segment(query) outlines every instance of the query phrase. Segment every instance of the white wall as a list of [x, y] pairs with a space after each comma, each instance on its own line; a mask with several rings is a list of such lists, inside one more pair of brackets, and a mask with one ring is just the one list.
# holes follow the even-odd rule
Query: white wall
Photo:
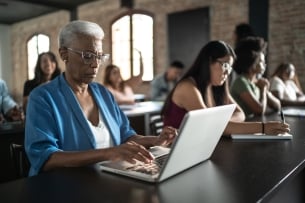
[[13, 82], [11, 79], [12, 77], [12, 68], [11, 55], [11, 51], [10, 46], [11, 48], [10, 30], [10, 26], [6, 25], [0, 24], [0, 78], [1, 78], [6, 81], [6, 82], [10, 92]]

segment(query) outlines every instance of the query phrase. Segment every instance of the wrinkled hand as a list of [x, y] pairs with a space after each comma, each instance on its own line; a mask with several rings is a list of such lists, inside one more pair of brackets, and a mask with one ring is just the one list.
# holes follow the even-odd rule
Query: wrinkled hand
[[165, 126], [162, 131], [158, 138], [158, 139], [155, 145], [164, 146], [169, 146], [173, 141], [176, 137], [178, 133], [177, 134], [177, 129], [174, 128], [169, 126]]
[[147, 150], [146, 151], [145, 147], [133, 141], [130, 141], [113, 148], [113, 152], [112, 150], [110, 160], [117, 161], [125, 161], [129, 162], [133, 164], [136, 163], [137, 160], [146, 163], [150, 163], [154, 158], [151, 153]]
[[280, 134], [282, 134], [290, 132], [289, 124], [280, 122], [281, 121], [272, 121], [265, 123], [265, 134], [275, 135]]

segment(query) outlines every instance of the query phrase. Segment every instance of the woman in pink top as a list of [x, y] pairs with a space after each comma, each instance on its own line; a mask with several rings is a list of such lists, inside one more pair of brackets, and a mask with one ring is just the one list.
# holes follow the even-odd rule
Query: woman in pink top
[[[235, 54], [232, 48], [226, 43], [222, 41], [211, 41], [203, 47], [194, 63], [177, 84], [170, 94], [165, 102], [162, 112], [165, 126], [169, 125], [178, 129], [185, 113], [191, 110], [206, 108], [229, 104], [236, 103], [231, 96], [229, 91], [227, 79], [232, 70], [232, 65], [235, 58]], [[278, 121], [270, 121], [266, 123], [260, 122], [244, 122], [245, 116], [243, 112], [238, 105], [233, 115], [224, 132], [225, 135], [244, 133], [256, 133], [277, 134], [287, 132], [289, 132], [289, 125]]]

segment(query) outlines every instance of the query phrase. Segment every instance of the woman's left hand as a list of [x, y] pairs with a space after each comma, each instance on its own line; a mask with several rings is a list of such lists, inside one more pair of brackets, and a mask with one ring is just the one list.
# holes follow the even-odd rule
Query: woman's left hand
[[156, 145], [163, 146], [169, 146], [173, 141], [176, 137], [178, 133], [177, 134], [177, 129], [174, 128], [169, 126], [165, 126], [162, 131], [158, 138], [157, 143], [156, 141]]

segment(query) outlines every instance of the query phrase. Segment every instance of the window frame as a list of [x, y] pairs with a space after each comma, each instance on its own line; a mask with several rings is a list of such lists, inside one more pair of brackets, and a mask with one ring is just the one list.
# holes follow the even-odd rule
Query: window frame
[[[152, 62], [152, 75], [151, 80], [143, 80], [143, 82], [150, 82], [154, 77], [155, 72], [154, 67], [155, 50], [154, 47], [155, 27], [155, 21], [153, 13], [152, 13], [148, 11], [136, 9], [133, 9], [122, 13], [114, 18], [110, 23], [110, 35], [109, 37], [111, 54], [111, 58], [110, 60], [112, 64], [113, 62], [113, 36], [112, 27], [114, 23], [119, 20], [125, 16], [129, 16], [130, 23], [129, 24], [130, 32], [129, 34], [131, 37], [132, 38], [133, 34], [132, 23], [132, 15], [137, 14], [146, 15], [152, 18], [152, 60], [151, 58]], [[130, 68], [130, 75], [131, 77], [134, 75], [135, 69], [133, 61], [135, 60], [135, 58], [133, 50], [134, 48], [132, 43], [130, 42], [134, 39], [130, 39], [129, 46], [130, 58], [129, 62]], [[144, 66], [143, 64], [144, 68], [143, 72], [145, 72], [145, 64]], [[119, 64], [114, 64], [117, 65]]]

